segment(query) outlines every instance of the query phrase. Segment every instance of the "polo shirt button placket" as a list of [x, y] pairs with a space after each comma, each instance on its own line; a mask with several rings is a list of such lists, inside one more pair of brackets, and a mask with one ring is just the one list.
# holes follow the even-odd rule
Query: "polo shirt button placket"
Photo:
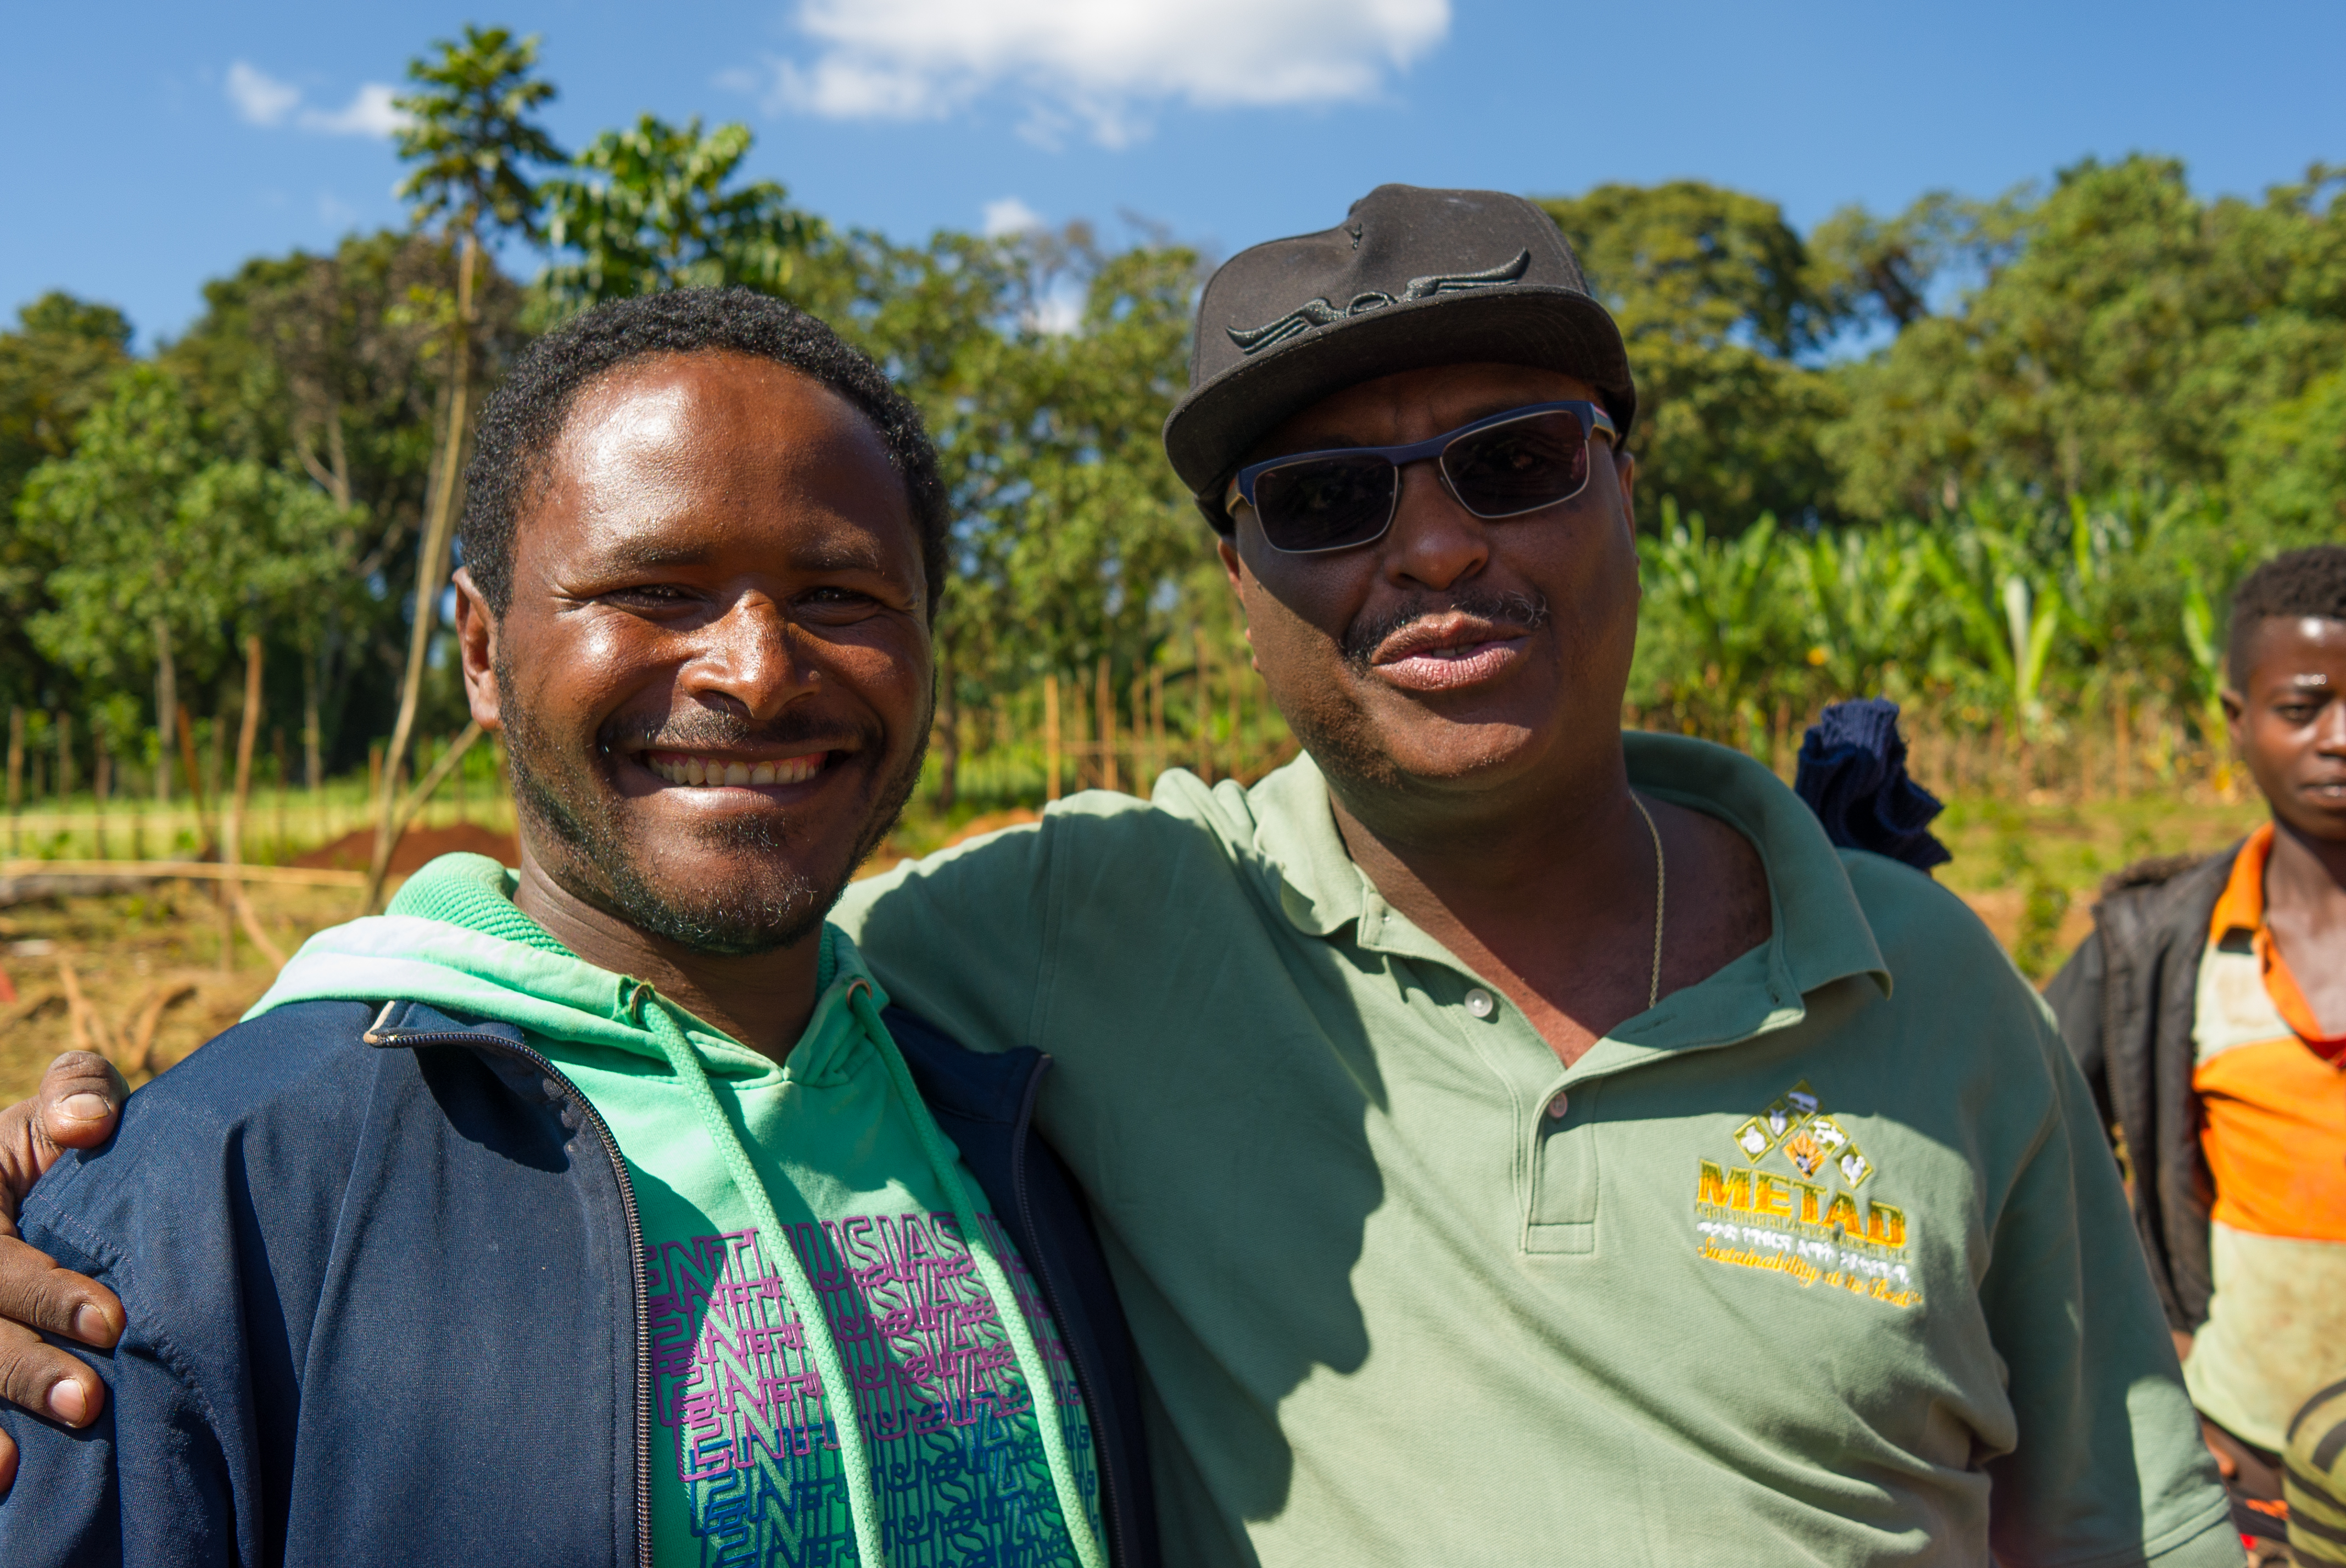
[[1547, 1103], [1545, 1109], [1547, 1116], [1554, 1120], [1562, 1120], [1567, 1115], [1569, 1109], [1569, 1095], [1567, 1092], [1558, 1091]]

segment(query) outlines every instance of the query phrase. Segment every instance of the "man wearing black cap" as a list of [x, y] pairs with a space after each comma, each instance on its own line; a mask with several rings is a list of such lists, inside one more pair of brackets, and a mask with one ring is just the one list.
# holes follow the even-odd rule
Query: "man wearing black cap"
[[1552, 221], [1514, 196], [1385, 186], [1332, 229], [1243, 251], [1204, 290], [1188, 393], [1166, 424], [1167, 453], [1214, 530], [1261, 676], [1306, 753], [1248, 789], [1168, 772], [1148, 804], [1106, 793], [852, 889], [840, 914], [900, 999], [980, 1049], [1037, 1044], [1057, 1059], [1036, 1114], [1093, 1199], [1142, 1358], [1168, 1562], [1688, 1562], [2239, 1563], [2090, 1098], [2039, 1003], [1961, 902], [1903, 865], [1830, 846], [1813, 817], [1765, 768], [1724, 748], [1618, 728], [1639, 600], [1627, 438], [1637, 399], [1621, 339]]
[[1168, 772], [1148, 802], [1104, 793], [852, 888], [836, 913], [892, 996], [981, 1051], [1037, 1045], [1056, 1058], [1033, 1113], [1087, 1192], [1137, 1341], [1167, 1560], [1184, 1563], [1688, 1563], [2231, 1564], [2239, 1561], [2089, 1097], [2038, 1002], [1958, 901], [1892, 860], [1833, 849], [1800, 801], [1759, 764], [1717, 746], [1618, 729], [1639, 599], [1627, 439], [1637, 404], [1621, 340], [1551, 222], [1515, 197], [1383, 186], [1334, 229], [1242, 252], [1204, 290], [1188, 393], [1167, 423], [1167, 451], [1214, 530], [1263, 678], [1306, 751], [1250, 789]]

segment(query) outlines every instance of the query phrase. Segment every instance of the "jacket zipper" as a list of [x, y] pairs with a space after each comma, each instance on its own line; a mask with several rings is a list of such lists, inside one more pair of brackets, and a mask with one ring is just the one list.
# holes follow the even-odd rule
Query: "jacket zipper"
[[479, 1050], [500, 1052], [523, 1060], [555, 1084], [578, 1106], [597, 1136], [617, 1178], [628, 1239], [627, 1266], [631, 1280], [636, 1348], [634, 1423], [636, 1439], [635, 1500], [638, 1568], [653, 1568], [648, 1470], [650, 1385], [647, 1287], [645, 1282], [643, 1237], [638, 1210], [625, 1160], [606, 1122], [580, 1090], [544, 1054], [495, 1036], [463, 1032], [384, 1036], [384, 1043], [406, 1046], [424, 1044], [458, 1044]]
[[[1026, 1151], [1035, 1105], [1043, 1075], [1053, 1064], [1048, 1054], [1043, 1054], [1025, 1084], [1014, 1125], [1011, 1147], [1011, 1182], [1021, 1228], [1026, 1237], [1040, 1240], [1031, 1209], [1026, 1175]], [[1113, 1480], [1098, 1431], [1093, 1431], [1096, 1471], [1101, 1490], [1101, 1517], [1112, 1537], [1111, 1562], [1117, 1564], [1136, 1562], [1127, 1547], [1123, 1516], [1116, 1505]], [[1098, 1403], [1107, 1420], [1105, 1382], [1095, 1367], [1086, 1378], [1083, 1349], [1074, 1337], [1060, 1333], [1061, 1343], [1076, 1369], [1079, 1390], [1089, 1403]], [[1054, 1285], [1048, 1250], [1037, 1245], [1027, 1260], [1056, 1332], [1058, 1324], [1066, 1319]]]

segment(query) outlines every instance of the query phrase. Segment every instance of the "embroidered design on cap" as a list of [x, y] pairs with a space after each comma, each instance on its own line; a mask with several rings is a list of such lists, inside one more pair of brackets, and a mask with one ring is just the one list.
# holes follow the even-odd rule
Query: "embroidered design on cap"
[[1276, 321], [1253, 329], [1225, 328], [1231, 341], [1249, 356], [1312, 330], [1401, 302], [1430, 299], [1444, 293], [1467, 291], [1517, 282], [1528, 269], [1532, 252], [1525, 248], [1513, 260], [1476, 272], [1426, 276], [1410, 280], [1400, 297], [1374, 290], [1357, 295], [1340, 309], [1324, 296], [1311, 299]]

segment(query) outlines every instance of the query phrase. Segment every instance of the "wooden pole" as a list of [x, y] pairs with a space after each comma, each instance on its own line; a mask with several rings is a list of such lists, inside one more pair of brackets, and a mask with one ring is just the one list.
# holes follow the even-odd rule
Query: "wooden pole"
[[1194, 766], [1199, 779], [1209, 785], [1213, 780], [1211, 730], [1212, 707], [1205, 636], [1201, 628], [1193, 628], [1194, 665], [1192, 700]]
[[168, 809], [170, 799], [169, 755], [172, 748], [174, 716], [178, 710], [175, 667], [168, 622], [159, 615], [151, 621], [151, 631], [156, 644], [158, 661], [157, 686], [157, 732], [158, 742], [158, 763], [154, 782], [157, 806]]
[[1230, 666], [1229, 678], [1229, 776], [1243, 784], [1247, 782], [1244, 774], [1245, 759], [1242, 732], [1243, 711], [1242, 707], [1243, 670], [1234, 659]]
[[2129, 799], [2131, 785], [2130, 696], [2123, 682], [2114, 681], [2112, 687], [2116, 755], [2114, 772], [2115, 795], [2118, 800]]
[[240, 921], [256, 949], [276, 968], [282, 968], [286, 955], [270, 939], [248, 898], [240, 871], [243, 860], [242, 830], [250, 793], [252, 758], [262, 703], [262, 644], [257, 633], [246, 639], [247, 676], [237, 752], [234, 789], [224, 834], [224, 863], [230, 871], [222, 884]]
[[1046, 803], [1061, 799], [1061, 721], [1058, 678], [1056, 673], [1046, 674], [1044, 684], [1044, 742]]
[[56, 795], [60, 810], [66, 810], [76, 783], [74, 754], [71, 741], [73, 723], [70, 712], [59, 712], [54, 718], [56, 753]]
[[10, 713], [6, 762], [6, 778], [9, 852], [12, 858], [19, 853], [19, 818], [22, 808], [23, 785], [25, 716], [21, 707], [12, 707]]
[[178, 707], [176, 715], [178, 742], [184, 779], [195, 810], [199, 836], [202, 840], [201, 859], [217, 859], [217, 843], [208, 820], [190, 718], [184, 704]]
[[1116, 711], [1112, 688], [1109, 658], [1103, 654], [1096, 666], [1095, 707], [1096, 717], [1096, 740], [1100, 763], [1100, 787], [1112, 792], [1119, 788], [1115, 748], [1117, 728]]
[[1160, 776], [1169, 766], [1166, 747], [1164, 715], [1164, 692], [1163, 671], [1161, 664], [1152, 664], [1149, 679], [1149, 729], [1153, 756], [1153, 772]]
[[109, 855], [106, 828], [106, 813], [110, 793], [112, 758], [103, 732], [93, 726], [94, 745], [94, 851], [96, 859], [106, 860]]
[[288, 825], [289, 785], [287, 751], [283, 728], [278, 727], [272, 730], [272, 750], [276, 763], [275, 799], [275, 841], [271, 860], [282, 859], [285, 853], [289, 831]]

